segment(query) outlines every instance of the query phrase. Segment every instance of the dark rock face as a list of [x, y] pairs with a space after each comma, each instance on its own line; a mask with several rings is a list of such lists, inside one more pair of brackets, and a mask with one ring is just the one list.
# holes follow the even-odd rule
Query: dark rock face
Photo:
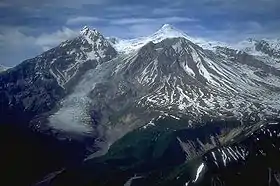
[[209, 149], [213, 148], [219, 144], [219, 138], [226, 133], [232, 128], [240, 124], [237, 122], [225, 122], [209, 123], [206, 125], [196, 128], [188, 128], [185, 124], [186, 120], [179, 121], [172, 118], [166, 117], [156, 121], [154, 127], [153, 125], [140, 128], [128, 134], [111, 146], [111, 148], [105, 156], [85, 161], [82, 165], [65, 171], [59, 175], [53, 180], [48, 180], [50, 185], [67, 185], [73, 183], [80, 185], [109, 185], [113, 184], [118, 185], [122, 185], [131, 177], [135, 175], [147, 175], [155, 171], [159, 171], [168, 167], [174, 167], [178, 166], [186, 161], [190, 161], [203, 154]]
[[[224, 122], [212, 123], [193, 129], [180, 129], [181, 125], [174, 120], [166, 118], [158, 121], [157, 125], [144, 129], [140, 129], [129, 134], [120, 140], [111, 147], [107, 155], [102, 157], [85, 161], [81, 166], [63, 171], [53, 179], [49, 180], [47, 185], [54, 185], [65, 186], [73, 183], [77, 185], [124, 185], [130, 183], [130, 185], [176, 185], [180, 186], [187, 185], [220, 185], [218, 186], [244, 185], [251, 183], [255, 185], [275, 185], [279, 184], [279, 174], [280, 166], [278, 162], [279, 152], [279, 125], [275, 122], [265, 122], [244, 127], [234, 122]], [[231, 130], [235, 128], [234, 136]], [[189, 157], [192, 152], [192, 158]]]
[[59, 86], [56, 80], [47, 70], [42, 70], [39, 74], [35, 67], [37, 58], [33, 58], [35, 59], [28, 60], [24, 62], [18, 66], [5, 72], [1, 74], [0, 79], [1, 111], [1, 124], [18, 123], [25, 123], [29, 121], [32, 117], [36, 115], [47, 111], [54, 107], [57, 102], [66, 94], [63, 88]]
[[276, 122], [270, 122], [264, 125], [261, 125], [253, 131], [247, 131], [245, 136], [239, 136], [238, 142], [226, 146], [221, 148], [215, 149], [205, 154], [203, 158], [206, 167], [202, 177], [197, 182], [189, 185], [244, 185], [248, 184], [259, 185], [279, 185], [279, 177], [280, 165], [278, 159], [280, 151], [279, 150], [279, 124]]
[[21, 123], [16, 123], [19, 125], [11, 124], [0, 124], [0, 144], [1, 148], [0, 161], [1, 166], [0, 170], [1, 174], [1, 185], [5, 185], [7, 184], [14, 185], [29, 186], [45, 177], [49, 173], [61, 170], [64, 167], [80, 163], [87, 154], [86, 145], [87, 141], [61, 140], [53, 136], [32, 131]]

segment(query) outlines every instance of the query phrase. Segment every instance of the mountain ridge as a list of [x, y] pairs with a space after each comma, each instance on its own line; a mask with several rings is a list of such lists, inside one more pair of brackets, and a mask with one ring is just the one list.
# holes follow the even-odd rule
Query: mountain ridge
[[[71, 116], [74, 128], [80, 126], [91, 126], [92, 113], [101, 116], [99, 124], [105, 128], [94, 129], [100, 136], [103, 145], [107, 148], [115, 141], [131, 130], [149, 123], [154, 118], [165, 114], [177, 117], [189, 117], [191, 124], [204, 120], [234, 118], [249, 120], [261, 120], [273, 112], [277, 116], [276, 108], [278, 104], [277, 97], [278, 85], [274, 83], [280, 74], [276, 69], [274, 74], [264, 77], [260, 74], [256, 76], [258, 69], [267, 68], [264, 73], [272, 73], [262, 62], [245, 53], [233, 53], [234, 59], [225, 59], [210, 51], [206, 51], [202, 48], [183, 38], [170, 38], [157, 43], [150, 42], [131, 54], [121, 54], [117, 57], [101, 65], [85, 74], [81, 83], [77, 85], [76, 91], [65, 99], [65, 105], [49, 118], [50, 124], [54, 128], [58, 127], [59, 122], [51, 123], [59, 118], [63, 119], [63, 113], [75, 109], [77, 113], [83, 113], [81, 118], [75, 115]], [[270, 99], [263, 97], [262, 92], [268, 92], [275, 89], [270, 95]], [[88, 109], [84, 108], [84, 100], [87, 100]], [[59, 129], [68, 130], [66, 125]], [[85, 90], [81, 98], [80, 90]], [[241, 73], [247, 73], [247, 78]], [[87, 117], [89, 120], [82, 119]], [[260, 78], [267, 78], [266, 80]]]
[[[221, 95], [236, 96], [238, 91], [241, 93], [248, 91], [241, 87], [248, 84], [248, 80], [236, 78], [242, 75], [240, 67], [236, 68], [233, 63], [241, 61], [244, 67], [248, 66], [249, 79], [252, 79], [249, 87], [253, 87], [258, 84], [267, 86], [264, 88], [277, 91], [277, 84], [270, 83], [276, 80], [279, 75], [278, 69], [272, 66], [267, 65], [250, 55], [222, 47], [214, 49], [216, 51], [208, 51], [188, 40], [189, 36], [178, 30], [170, 25], [166, 24], [149, 38], [153, 38], [149, 42], [145, 41], [136, 49], [127, 53], [118, 53], [106, 38], [99, 32], [96, 29], [92, 30], [85, 26], [81, 31], [79, 36], [72, 40], [64, 42], [57, 47], [35, 58], [37, 60], [46, 60], [44, 65], [40, 64], [35, 65], [36, 74], [40, 75], [39, 68], [44, 67], [57, 81], [59, 86], [64, 89], [68, 87], [76, 87], [80, 78], [85, 78], [87, 70], [92, 70], [94, 75], [100, 73], [101, 81], [107, 84], [108, 79], [103, 79], [105, 74], [106, 78], [115, 77], [117, 80], [123, 76], [127, 76], [125, 87], [129, 86], [136, 87], [141, 86], [146, 87], [152, 91], [158, 91], [156, 97], [152, 97], [154, 93], [145, 95], [137, 103], [139, 107], [150, 105], [163, 108], [164, 107], [172, 109], [172, 102], [177, 99], [179, 107], [179, 113], [185, 111], [189, 104], [182, 104], [185, 102], [192, 102], [194, 95], [200, 95], [203, 100], [197, 101], [191, 106], [198, 105], [191, 109], [197, 110], [207, 108], [208, 111], [211, 107], [218, 109], [206, 99], [213, 99], [213, 97], [202, 97], [209, 94], [207, 88]], [[77, 102], [77, 104], [90, 104], [92, 97], [88, 94], [94, 94], [94, 87], [97, 85], [102, 85], [102, 82], [97, 83], [89, 81], [93, 90], [80, 86], [80, 90], [85, 90], [84, 97], [86, 101]], [[112, 63], [110, 69], [113, 71], [95, 72], [97, 67], [102, 69], [102, 63]], [[183, 91], [191, 90], [190, 86], [201, 86], [198, 84], [208, 87], [203, 89], [197, 88], [198, 92], [186, 93]], [[179, 77], [184, 79], [185, 83], [178, 83], [175, 79]], [[218, 104], [222, 102], [229, 102], [223, 99], [218, 100], [211, 100]], [[59, 58], [54, 56], [63, 56], [62, 61], [66, 58], [66, 62], [61, 63]], [[137, 62], [138, 58], [145, 61], [146, 59], [146, 64]], [[160, 87], [158, 87], [161, 82], [164, 78], [166, 82]], [[121, 82], [116, 82], [119, 86], [123, 86]], [[233, 109], [227, 109], [221, 112], [227, 112]], [[249, 95], [257, 100], [256, 95]], [[68, 102], [64, 100], [60, 104], [65, 104]], [[258, 69], [265, 71], [257, 73]], [[136, 75], [137, 80], [131, 76]], [[256, 74], [250, 75], [251, 71]], [[256, 61], [249, 63], [245, 61]], [[241, 96], [248, 96], [246, 92], [245, 94]], [[164, 60], [168, 61], [163, 65]], [[170, 59], [173, 63], [169, 64]], [[230, 103], [231, 107], [235, 104]], [[243, 85], [237, 85], [243, 82]], [[157, 62], [161, 60], [161, 64]], [[273, 75], [265, 75], [264, 73]], [[194, 85], [187, 85], [190, 83]]]
[[140, 48], [144, 45], [151, 41], [155, 43], [157, 43], [163, 40], [164, 39], [171, 38], [182, 37], [191, 41], [194, 43], [199, 45], [206, 49], [211, 49], [211, 50], [216, 46], [218, 45], [223, 46], [229, 46], [223, 42], [213, 41], [197, 37], [192, 37], [188, 35], [184, 32], [176, 28], [169, 24], [163, 24], [157, 31], [149, 36], [132, 39], [123, 39], [117, 38], [113, 39], [114, 41], [113, 45], [114, 45], [116, 49], [120, 52], [128, 53], [136, 50]]
[[[38, 134], [48, 135], [63, 142], [78, 144], [77, 146], [85, 151], [84, 157], [91, 153], [91, 157], [96, 157], [106, 153], [109, 149], [126, 135], [139, 130], [141, 135], [155, 127], [159, 127], [160, 131], [169, 134], [161, 140], [177, 144], [169, 149], [175, 149], [177, 153], [183, 151], [186, 146], [192, 146], [189, 142], [169, 136], [170, 125], [157, 126], [159, 119], [173, 118], [166, 123], [180, 122], [184, 127], [192, 129], [211, 121], [223, 121], [228, 122], [237, 120], [241, 124], [250, 124], [279, 117], [280, 111], [280, 102], [279, 98], [280, 86], [280, 71], [275, 64], [267, 60], [243, 51], [223, 46], [216, 47], [210, 50], [195, 43], [183, 33], [177, 31], [169, 25], [164, 25], [162, 29], [151, 36], [133, 40], [132, 47], [125, 52], [115, 49], [118, 42], [105, 38], [100, 32], [84, 27], [78, 37], [68, 40], [36, 57], [25, 61], [19, 65], [0, 74], [0, 101], [2, 117], [1, 123], [21, 125]], [[158, 153], [165, 149], [160, 144]], [[73, 157], [77, 153], [73, 150]], [[207, 145], [205, 149], [213, 145]]]

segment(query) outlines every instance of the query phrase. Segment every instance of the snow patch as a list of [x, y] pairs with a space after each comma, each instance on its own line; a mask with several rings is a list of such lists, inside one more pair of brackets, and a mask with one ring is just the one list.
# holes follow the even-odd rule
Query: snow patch
[[153, 121], [152, 119], [149, 123], [142, 127], [145, 129], [152, 126], [156, 126], [155, 125]]
[[203, 163], [198, 167], [195, 179], [193, 182], [196, 182], [200, 176], [200, 175], [203, 170], [205, 166], [205, 164]]

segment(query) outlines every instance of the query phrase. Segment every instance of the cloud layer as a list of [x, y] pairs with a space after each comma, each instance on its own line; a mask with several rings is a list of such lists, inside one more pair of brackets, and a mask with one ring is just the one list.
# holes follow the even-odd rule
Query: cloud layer
[[66, 40], [76, 37], [78, 32], [65, 27], [60, 30], [58, 30], [52, 33], [43, 33], [37, 36], [30, 36], [26, 35], [17, 29], [7, 29], [10, 30], [4, 33], [5, 34], [0, 34], [0, 55], [1, 63], [5, 66], [13, 66], [21, 62], [22, 60], [30, 58], [40, 54], [44, 51], [48, 50], [53, 47]]
[[164, 23], [169, 23], [188, 33], [189, 35], [205, 37], [216, 40], [232, 42], [240, 40], [249, 37], [279, 37], [280, 29], [280, 13], [279, 15], [280, 4], [280, 0], [199, 0], [195, 1], [187, 0], [177, 0], [173, 1], [165, 0], [145, 1], [129, 0], [45, 0], [40, 1], [34, 0], [2, 0], [0, 3], [0, 63], [9, 66], [15, 65], [27, 58], [33, 57], [67, 39], [74, 37], [82, 26], [87, 25], [98, 29], [107, 36], [115, 36], [125, 38], [129, 38], [147, 35], [152, 33]]

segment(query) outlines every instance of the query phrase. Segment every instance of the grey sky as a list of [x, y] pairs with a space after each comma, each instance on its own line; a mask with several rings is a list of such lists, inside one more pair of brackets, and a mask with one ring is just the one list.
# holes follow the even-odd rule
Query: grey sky
[[233, 42], [250, 37], [279, 37], [280, 29], [280, 0], [274, 0], [176, 0], [172, 1], [166, 0], [145, 0], [143, 1], [129, 0], [44, 0], [40, 1], [36, 0], [1, 0], [0, 5], [0, 63], [10, 67], [17, 64], [25, 59], [33, 57], [69, 38], [75, 37], [80, 29], [85, 25], [96, 28], [102, 32], [105, 36], [115, 36], [123, 38], [130, 38], [142, 36], [150, 34], [158, 29], [162, 24], [167, 23], [171, 24], [192, 36], [198, 36], [221, 41]]

